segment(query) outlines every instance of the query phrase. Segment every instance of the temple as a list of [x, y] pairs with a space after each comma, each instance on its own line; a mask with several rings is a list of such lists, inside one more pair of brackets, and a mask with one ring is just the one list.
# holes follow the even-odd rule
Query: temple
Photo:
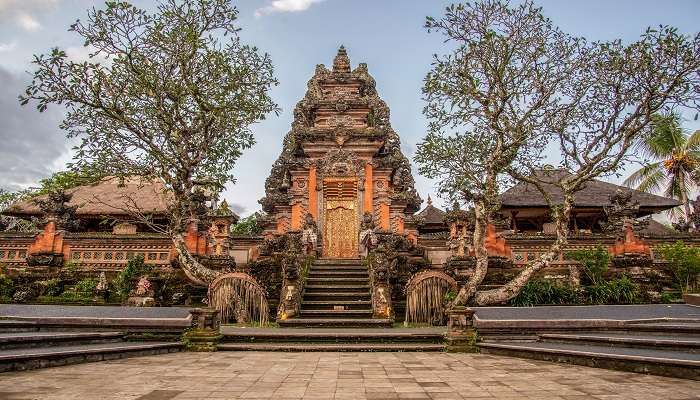
[[268, 217], [264, 225], [266, 236], [300, 230], [307, 213], [315, 221], [322, 235], [321, 254], [325, 257], [358, 258], [358, 235], [363, 214], [370, 214], [381, 231], [408, 235], [415, 240], [417, 231], [407, 218], [417, 211], [421, 201], [415, 189], [409, 161], [401, 152], [399, 138], [392, 128], [389, 119], [389, 109], [377, 93], [374, 80], [368, 72], [367, 65], [361, 62], [353, 71], [345, 49], [341, 46], [330, 70], [320, 64], [308, 84], [307, 94], [295, 107], [292, 128], [285, 138], [282, 153], [274, 164], [265, 184], [266, 195], [260, 202]]
[[[306, 94], [296, 106], [291, 130], [285, 135], [282, 151], [265, 182], [265, 195], [260, 201], [264, 213], [259, 217], [260, 235], [232, 236], [230, 228], [239, 218], [223, 203], [209, 202], [203, 220], [190, 226], [186, 236], [187, 249], [203, 264], [233, 280], [242, 279], [265, 296], [264, 307], [283, 324], [311, 326], [358, 317], [357, 326], [391, 326], [392, 321], [444, 322], [444, 314], [417, 310], [415, 305], [439, 291], [439, 299], [469, 277], [474, 266], [471, 213], [460, 209], [439, 210], [429, 197], [425, 209], [415, 188], [410, 162], [401, 151], [399, 135], [391, 128], [389, 109], [377, 92], [375, 82], [363, 62], [353, 69], [345, 49], [341, 45], [330, 69], [319, 64], [309, 82]], [[137, 256], [142, 255], [145, 263], [168, 272], [168, 279], [179, 279], [177, 296], [169, 292], [155, 302], [161, 305], [200, 301], [207, 288], [187, 288], [187, 277], [182, 272], [172, 240], [157, 227], [167, 224], [168, 193], [160, 183], [106, 178], [96, 183], [14, 204], [2, 214], [33, 222], [35, 231], [0, 232], [0, 261], [6, 274], [29, 288], [32, 281], [53, 279], [69, 266], [84, 277], [105, 274], [111, 280]], [[685, 230], [676, 230], [644, 217], [679, 206], [677, 201], [594, 180], [577, 193], [572, 214], [568, 247], [540, 277], [576, 283], [578, 265], [567, 257], [567, 250], [603, 247], [612, 255], [612, 267], [661, 292], [664, 260], [654, 251], [658, 245], [679, 240], [695, 245], [699, 236]], [[501, 194], [501, 207], [487, 229], [486, 243], [489, 256], [489, 272], [483, 284], [488, 287], [502, 284], [545, 251], [555, 238], [549, 208], [539, 190], [520, 182]], [[557, 180], [568, 172], [549, 167], [537, 173]], [[554, 185], [544, 184], [554, 202], [561, 196]], [[130, 211], [135, 205], [146, 218], [134, 219]], [[241, 314], [231, 319], [247, 318]]]

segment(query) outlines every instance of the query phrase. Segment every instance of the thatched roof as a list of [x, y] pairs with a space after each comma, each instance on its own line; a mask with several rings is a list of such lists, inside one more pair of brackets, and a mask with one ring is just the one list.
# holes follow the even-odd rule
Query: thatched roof
[[672, 228], [657, 221], [652, 219], [649, 222], [648, 226], [644, 228], [640, 233], [644, 235], [657, 236], [671, 236], [676, 235], [679, 233]]
[[[96, 183], [66, 190], [72, 197], [69, 206], [78, 206], [75, 214], [79, 217], [122, 216], [130, 214], [136, 209], [143, 214], [164, 215], [168, 207], [168, 196], [162, 183], [155, 181], [146, 182], [136, 179], [127, 179], [122, 182], [119, 178], [107, 177]], [[39, 196], [39, 197], [18, 202], [7, 208], [3, 214], [21, 217], [39, 216], [43, 214], [39, 207], [33, 201], [37, 199], [44, 199], [48, 196]]]
[[[632, 193], [631, 201], [639, 203], [641, 212], [648, 213], [653, 213], [666, 210], [682, 204], [676, 200], [643, 192], [614, 184], [597, 180], [592, 180], [586, 184], [575, 196], [574, 206], [581, 208], [600, 208], [611, 205], [609, 198], [618, 190]], [[503, 193], [500, 197], [502, 209], [507, 209], [533, 207], [548, 207], [542, 195], [535, 186], [524, 182], [520, 182]], [[542, 170], [536, 173], [544, 182], [556, 182], [570, 174], [564, 170], [556, 169], [554, 170]], [[561, 190], [553, 184], [544, 183], [544, 187], [555, 203], [561, 203], [563, 199]]]

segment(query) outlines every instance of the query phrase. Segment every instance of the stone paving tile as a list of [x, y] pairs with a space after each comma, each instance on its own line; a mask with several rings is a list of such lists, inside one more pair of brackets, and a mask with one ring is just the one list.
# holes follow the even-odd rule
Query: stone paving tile
[[298, 353], [220, 352], [216, 353], [180, 353], [76, 365], [31, 371], [0, 374], [0, 400], [61, 399], [114, 400], [276, 399], [348, 400], [423, 399], [465, 399], [630, 400], [677, 400], [700, 399], [700, 382], [490, 355], [434, 353]]

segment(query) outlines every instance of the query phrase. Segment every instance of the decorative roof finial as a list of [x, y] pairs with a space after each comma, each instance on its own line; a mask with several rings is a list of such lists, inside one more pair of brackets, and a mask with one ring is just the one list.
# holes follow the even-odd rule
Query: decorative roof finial
[[351, 72], [350, 60], [347, 54], [346, 50], [343, 45], [341, 45], [334, 60], [333, 65], [333, 73], [347, 73]]
[[433, 204], [432, 200], [430, 195], [428, 195], [427, 201], [427, 205], [430, 206], [434, 205]]

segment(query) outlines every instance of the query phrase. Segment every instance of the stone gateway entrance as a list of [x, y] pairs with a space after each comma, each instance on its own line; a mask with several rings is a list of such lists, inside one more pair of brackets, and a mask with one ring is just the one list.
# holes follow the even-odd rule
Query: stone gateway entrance
[[323, 232], [323, 256], [327, 258], [358, 258], [358, 209], [357, 180], [353, 178], [329, 178], [324, 180], [323, 190], [324, 200], [324, 216], [323, 220], [325, 228]]
[[415, 189], [409, 161], [401, 152], [400, 139], [389, 122], [389, 109], [377, 93], [374, 79], [369, 74], [366, 64], [359, 64], [353, 71], [345, 49], [341, 46], [334, 60], [331, 71], [321, 64], [317, 66], [305, 96], [296, 106], [291, 130], [285, 138], [282, 153], [274, 164], [265, 185], [266, 196], [259, 201], [267, 215], [261, 222], [266, 238], [301, 230], [312, 220], [320, 234], [318, 253], [325, 258], [338, 259], [359, 258], [359, 225], [367, 213], [379, 231], [398, 234], [416, 240], [417, 228], [411, 216], [418, 210], [421, 201]]

